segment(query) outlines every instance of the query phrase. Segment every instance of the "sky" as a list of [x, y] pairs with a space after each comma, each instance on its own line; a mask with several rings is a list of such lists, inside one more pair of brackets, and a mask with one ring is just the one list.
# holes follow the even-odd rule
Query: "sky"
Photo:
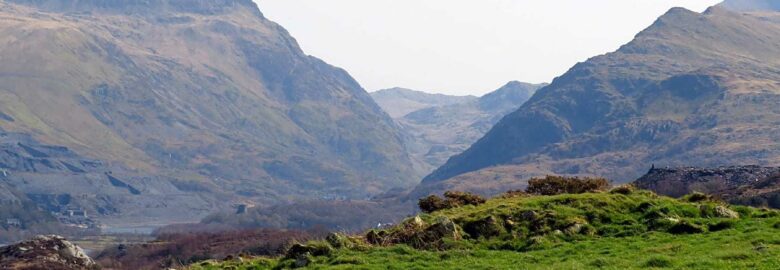
[[700, 13], [720, 0], [435, 0], [256, 0], [265, 16], [286, 28], [298, 41], [305, 52], [346, 70], [368, 91], [394, 87], [403, 87], [427, 92], [457, 95], [481, 95], [494, 90], [512, 80], [534, 83], [548, 82], [567, 71], [570, 67], [591, 57], [616, 50], [672, 7], [684, 7]]

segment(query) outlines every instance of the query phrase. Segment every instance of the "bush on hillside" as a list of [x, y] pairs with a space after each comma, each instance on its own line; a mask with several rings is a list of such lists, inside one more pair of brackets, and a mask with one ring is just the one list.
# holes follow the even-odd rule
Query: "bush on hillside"
[[426, 213], [430, 213], [441, 210], [445, 209], [450, 208], [445, 200], [435, 195], [430, 195], [430, 196], [423, 198], [419, 200], [418, 205], [421, 210]]
[[531, 194], [542, 195], [576, 194], [602, 191], [608, 189], [610, 185], [608, 180], [603, 178], [575, 177], [553, 176], [547, 176], [544, 178], [537, 178], [529, 180], [528, 187], [526, 192]]
[[479, 205], [485, 203], [486, 200], [481, 196], [467, 192], [448, 191], [444, 193], [444, 198], [433, 195], [423, 198], [418, 201], [418, 205], [421, 210], [426, 213], [431, 213], [436, 211], [458, 207], [468, 205]]
[[467, 205], [479, 205], [484, 203], [487, 201], [482, 197], [473, 193], [465, 192], [452, 191], [448, 191], [444, 193], [445, 200], [454, 207], [462, 206]]

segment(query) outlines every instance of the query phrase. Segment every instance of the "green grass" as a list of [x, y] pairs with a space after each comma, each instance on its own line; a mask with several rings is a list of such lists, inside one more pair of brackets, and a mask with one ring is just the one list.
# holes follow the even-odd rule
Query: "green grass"
[[[505, 232], [491, 237], [475, 237], [465, 234], [461, 240], [448, 239], [446, 250], [420, 250], [401, 244], [388, 246], [353, 249], [338, 249], [326, 256], [313, 257], [306, 269], [780, 269], [780, 229], [776, 228], [780, 222], [777, 212], [744, 207], [730, 207], [741, 214], [740, 219], [713, 218], [711, 209], [720, 204], [709, 201], [692, 203], [659, 196], [644, 191], [626, 195], [608, 193], [496, 199], [479, 206], [470, 206], [442, 211], [422, 217], [428, 224], [438, 216], [447, 216], [461, 227], [491, 215], [501, 220], [518, 220], [511, 225], [504, 224]], [[289, 268], [295, 261], [280, 259], [257, 259], [247, 262], [212, 262], [202, 265], [194, 265], [192, 269], [258, 269]], [[671, 217], [702, 228], [702, 233], [673, 234], [670, 224], [653, 224], [652, 220]], [[516, 219], [519, 214], [530, 210], [545, 214], [545, 221], [534, 223]], [[556, 232], [572, 222], [585, 222], [590, 229], [577, 234]]]

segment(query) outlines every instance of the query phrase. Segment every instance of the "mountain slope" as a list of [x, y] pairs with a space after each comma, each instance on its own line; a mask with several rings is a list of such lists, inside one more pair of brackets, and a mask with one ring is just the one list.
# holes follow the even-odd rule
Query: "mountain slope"
[[460, 103], [440, 106], [433, 106], [415, 111], [396, 119], [407, 133], [411, 134], [410, 153], [423, 162], [426, 168], [430, 171], [444, 164], [448, 158], [465, 150], [482, 136], [497, 122], [505, 115], [516, 109], [530, 98], [536, 90], [542, 86], [514, 81], [508, 83], [499, 89], [474, 100]]
[[441, 94], [434, 94], [402, 88], [392, 88], [375, 91], [371, 93], [372, 97], [380, 107], [394, 118], [399, 118], [404, 116], [409, 113], [419, 110], [436, 106], [450, 105], [468, 102], [477, 99], [475, 96], [452, 96]]
[[701, 14], [678, 8], [672, 9], [634, 39], [615, 52], [595, 57], [577, 65], [542, 89], [523, 106], [500, 121], [492, 130], [465, 152], [452, 158], [424, 180], [424, 184], [433, 184], [464, 174], [482, 173], [500, 178], [512, 178], [554, 173], [603, 175], [619, 181], [636, 180], [653, 162], [657, 165], [686, 164], [700, 166], [717, 166], [723, 164], [780, 164], [777, 123], [780, 123], [780, 83], [780, 15], [776, 12], [736, 13], [722, 7], [713, 7]]
[[[411, 186], [416, 176], [396, 126], [349, 74], [303, 53], [293, 38], [280, 26], [266, 19], [251, 0], [111, 0], [103, 1], [13, 0], [0, 3], [0, 59], [6, 64], [0, 66], [0, 125], [6, 131], [30, 135], [41, 143], [66, 147], [79, 155], [99, 161], [107, 166], [97, 170], [98, 176], [110, 172], [143, 195], [149, 193], [170, 194], [162, 186], [187, 194], [190, 199], [214, 203], [195, 203], [198, 214], [190, 214], [190, 219], [233, 201], [251, 200], [263, 204], [300, 197], [334, 195], [360, 198], [389, 188]], [[135, 209], [157, 209], [161, 212], [192, 213], [187, 207], [145, 202], [131, 193], [111, 198], [142, 204]], [[80, 192], [66, 191], [73, 195], [92, 194], [104, 184], [77, 175], [73, 181], [85, 181]], [[33, 178], [41, 193], [50, 193], [54, 176]], [[119, 217], [130, 208], [119, 206]], [[21, 189], [27, 193], [39, 192], [34, 189]]]

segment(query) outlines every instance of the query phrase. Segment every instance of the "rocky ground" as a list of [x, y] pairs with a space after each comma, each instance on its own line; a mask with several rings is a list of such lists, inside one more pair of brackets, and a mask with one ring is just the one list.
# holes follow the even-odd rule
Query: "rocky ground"
[[637, 187], [650, 190], [668, 196], [679, 197], [692, 192], [699, 192], [713, 195], [735, 204], [741, 204], [762, 207], [780, 208], [780, 168], [776, 167], [744, 166], [731, 166], [729, 167], [707, 168], [686, 167], [676, 168], [654, 168], [634, 183]]
[[40, 269], [98, 269], [97, 264], [79, 247], [66, 240], [63, 237], [52, 235], [46, 236], [38, 236], [30, 240], [0, 248], [0, 269], [27, 269], [31, 270]]

